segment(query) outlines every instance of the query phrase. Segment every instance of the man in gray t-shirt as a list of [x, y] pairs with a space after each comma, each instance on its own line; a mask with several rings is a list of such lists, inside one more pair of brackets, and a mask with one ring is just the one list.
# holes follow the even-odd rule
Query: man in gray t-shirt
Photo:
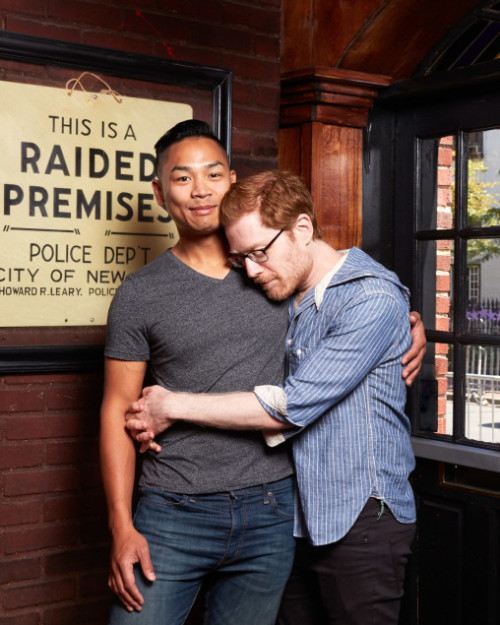
[[[287, 326], [287, 307], [282, 303], [270, 303], [261, 290], [241, 271], [230, 271], [224, 279], [216, 279], [193, 270], [182, 262], [169, 250], [128, 278], [119, 289], [109, 312], [107, 343], [105, 353], [108, 358], [143, 360], [150, 362], [149, 377], [155, 383], [171, 390], [194, 392], [226, 392], [237, 389], [248, 390], [271, 379], [278, 383], [282, 382], [284, 367], [284, 344]], [[288, 450], [278, 453], [263, 445], [261, 432], [226, 432], [222, 430], [179, 424], [158, 440], [162, 448], [158, 454], [145, 454], [139, 485], [181, 493], [210, 493], [238, 489], [278, 480], [290, 475], [292, 471]]]
[[219, 224], [219, 203], [235, 177], [223, 148], [206, 123], [190, 120], [174, 127], [157, 142], [156, 180], [152, 183], [158, 203], [168, 209], [180, 236], [176, 245], [124, 281], [110, 307], [105, 355], [105, 387], [101, 415], [101, 463], [112, 537], [110, 586], [118, 598], [111, 612], [110, 625], [142, 624], [183, 624], [203, 582], [206, 588], [206, 624], [273, 625], [293, 558], [293, 468], [288, 449], [269, 450], [259, 432], [230, 432], [181, 424], [159, 440], [161, 452], [145, 454], [139, 478], [140, 500], [133, 518], [132, 507], [136, 449], [125, 429], [125, 411], [140, 395], [145, 379], [173, 390], [198, 392], [248, 390], [261, 383], [282, 381], [287, 314], [286, 306], [270, 302], [242, 273], [231, 268], [227, 258], [227, 245]]

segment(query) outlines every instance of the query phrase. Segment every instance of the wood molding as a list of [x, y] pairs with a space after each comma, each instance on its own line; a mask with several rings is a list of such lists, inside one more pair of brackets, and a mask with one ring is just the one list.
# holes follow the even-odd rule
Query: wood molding
[[342, 249], [361, 244], [362, 220], [362, 167], [363, 129], [367, 124], [369, 112], [380, 88], [389, 85], [391, 81], [389, 77], [316, 66], [288, 72], [282, 75], [279, 142], [279, 167], [301, 175], [311, 192], [325, 240], [336, 249]]
[[361, 129], [317, 122], [313, 122], [291, 127], [285, 127], [279, 131], [279, 167], [297, 174], [303, 178], [312, 195], [324, 240], [338, 250], [361, 244], [361, 230], [362, 166], [361, 161], [363, 134]]
[[323, 67], [309, 67], [284, 73], [281, 78], [280, 121], [280, 128], [310, 122], [317, 122], [361, 128], [366, 125], [369, 111], [380, 88], [388, 86], [391, 82], [390, 77]]

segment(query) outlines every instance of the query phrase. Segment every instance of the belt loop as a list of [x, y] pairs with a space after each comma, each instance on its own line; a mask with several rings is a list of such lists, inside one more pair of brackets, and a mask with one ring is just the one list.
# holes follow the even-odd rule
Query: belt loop
[[264, 504], [269, 504], [270, 502], [270, 498], [272, 494], [271, 488], [269, 484], [266, 483], [262, 485], [263, 500]]

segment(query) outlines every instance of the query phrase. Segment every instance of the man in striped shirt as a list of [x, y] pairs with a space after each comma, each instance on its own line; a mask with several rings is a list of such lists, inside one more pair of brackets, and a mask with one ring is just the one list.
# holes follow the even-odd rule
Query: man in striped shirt
[[294, 533], [297, 538], [296, 562], [284, 597], [278, 624], [283, 625], [336, 623], [397, 625], [403, 587], [404, 571], [415, 529], [415, 504], [408, 477], [414, 466], [409, 421], [404, 412], [406, 396], [401, 360], [410, 346], [409, 293], [396, 276], [355, 247], [342, 254], [322, 241], [310, 195], [298, 177], [280, 172], [264, 172], [235, 183], [223, 200], [222, 215], [233, 264], [243, 268], [272, 300], [290, 299], [290, 325], [287, 338], [288, 377], [281, 386], [257, 386], [252, 393], [200, 395], [170, 392], [158, 387], [146, 389], [129, 422], [129, 428], [136, 431], [149, 425], [149, 431], [135, 436], [147, 446], [152, 437], [179, 419], [226, 429], [262, 429], [271, 447], [293, 436], [297, 489]]

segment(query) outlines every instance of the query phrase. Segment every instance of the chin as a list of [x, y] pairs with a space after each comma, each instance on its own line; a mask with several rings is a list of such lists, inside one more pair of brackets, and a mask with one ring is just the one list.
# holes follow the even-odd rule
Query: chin
[[277, 286], [269, 289], [264, 289], [266, 296], [270, 299], [277, 301], [282, 301], [287, 299], [294, 293], [294, 289], [291, 287], [281, 286]]
[[206, 224], [197, 224], [196, 227], [196, 231], [201, 234], [210, 234], [219, 231], [221, 228], [219, 224], [217, 223], [210, 223]]

